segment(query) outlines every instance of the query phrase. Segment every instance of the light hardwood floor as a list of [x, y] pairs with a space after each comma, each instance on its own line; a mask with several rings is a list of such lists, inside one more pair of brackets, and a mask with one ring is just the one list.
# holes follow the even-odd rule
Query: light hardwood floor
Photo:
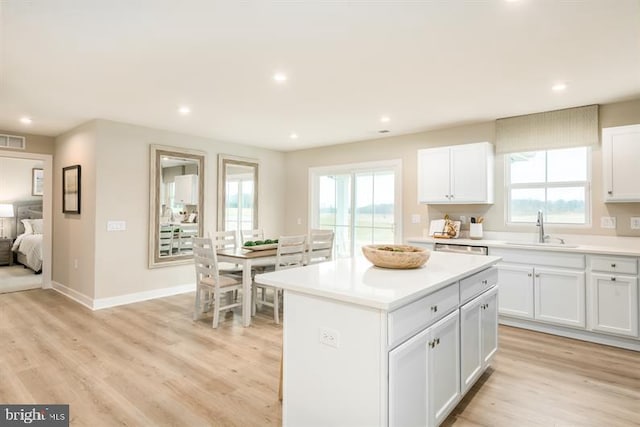
[[[49, 289], [0, 295], [0, 403], [70, 403], [71, 425], [78, 426], [128, 425], [133, 426], [260, 426], [281, 425], [281, 408], [277, 396], [282, 329], [272, 321], [270, 310], [258, 315], [252, 327], [242, 329], [240, 316], [227, 317], [217, 331], [210, 328], [210, 319], [195, 322], [191, 320], [193, 294], [182, 295], [92, 312]], [[445, 422], [447, 426], [640, 426], [640, 353], [571, 340], [507, 327], [500, 327], [500, 350], [493, 366]]]

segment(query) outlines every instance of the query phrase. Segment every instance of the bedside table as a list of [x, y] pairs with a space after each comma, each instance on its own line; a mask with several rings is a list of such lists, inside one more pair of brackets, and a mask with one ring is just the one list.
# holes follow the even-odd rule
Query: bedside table
[[0, 265], [9, 265], [9, 266], [13, 264], [13, 254], [11, 250], [12, 244], [12, 239], [4, 238], [0, 238]]

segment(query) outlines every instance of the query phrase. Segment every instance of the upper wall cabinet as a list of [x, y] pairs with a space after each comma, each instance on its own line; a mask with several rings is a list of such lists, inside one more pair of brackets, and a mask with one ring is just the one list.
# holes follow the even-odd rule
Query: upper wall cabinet
[[640, 157], [640, 125], [630, 125], [617, 127], [603, 128], [602, 135], [604, 194], [604, 202], [640, 202], [640, 169], [637, 164]]
[[486, 142], [418, 150], [418, 203], [439, 204], [488, 204], [494, 201], [493, 191], [494, 183], [494, 156], [493, 145]]
[[188, 205], [197, 205], [199, 196], [198, 192], [199, 180], [197, 174], [188, 174], [184, 175], [179, 175], [174, 177], [175, 187], [175, 202]]

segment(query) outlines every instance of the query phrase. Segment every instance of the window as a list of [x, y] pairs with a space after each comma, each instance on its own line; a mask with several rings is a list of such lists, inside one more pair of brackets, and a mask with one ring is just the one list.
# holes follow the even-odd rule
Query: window
[[395, 243], [401, 239], [400, 224], [400, 160], [380, 163], [370, 163], [331, 168], [316, 168], [311, 170], [312, 193], [312, 211], [311, 228], [332, 229], [335, 234], [335, 245], [336, 257], [348, 257], [359, 252], [362, 245], [373, 244]]
[[225, 218], [225, 230], [228, 231], [232, 230], [237, 232], [241, 230], [250, 230], [254, 228], [254, 183], [252, 174], [238, 174], [227, 176], [226, 183]]
[[543, 211], [546, 223], [586, 225], [590, 223], [590, 151], [587, 147], [540, 151], [505, 154], [507, 192], [507, 217], [509, 223], [535, 223], [538, 209]]

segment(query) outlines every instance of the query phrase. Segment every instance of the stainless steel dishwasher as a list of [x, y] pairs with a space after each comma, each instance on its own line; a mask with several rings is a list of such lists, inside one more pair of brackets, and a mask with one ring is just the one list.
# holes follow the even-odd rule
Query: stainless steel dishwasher
[[436, 242], [434, 245], [434, 251], [448, 252], [479, 255], [488, 255], [488, 247], [484, 246], [465, 245], [461, 244], [442, 243]]

